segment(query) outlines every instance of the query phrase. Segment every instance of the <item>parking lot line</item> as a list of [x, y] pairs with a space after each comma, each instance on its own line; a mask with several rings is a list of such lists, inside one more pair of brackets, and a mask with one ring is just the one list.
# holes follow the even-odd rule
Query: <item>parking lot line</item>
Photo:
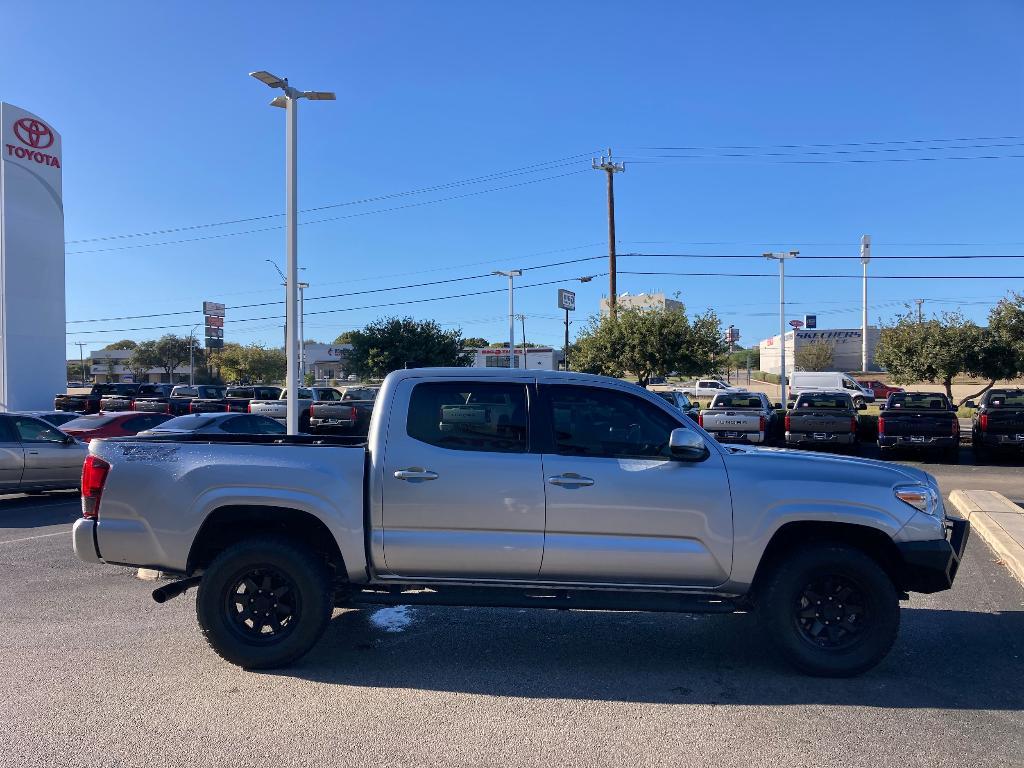
[[61, 531], [57, 532], [26, 537], [16, 539], [0, 540], [0, 544], [6, 544], [22, 542], [38, 539], [57, 536], [68, 536], [70, 535], [68, 531]]

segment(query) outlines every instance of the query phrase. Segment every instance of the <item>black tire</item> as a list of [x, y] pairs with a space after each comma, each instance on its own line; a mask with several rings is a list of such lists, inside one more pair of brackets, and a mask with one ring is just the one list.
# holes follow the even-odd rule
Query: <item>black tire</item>
[[262, 536], [243, 540], [220, 553], [205, 571], [199, 586], [196, 601], [197, 618], [203, 635], [213, 650], [224, 659], [246, 669], [269, 669], [288, 665], [310, 650], [325, 630], [333, 612], [333, 593], [328, 565], [317, 554], [285, 537]]
[[860, 674], [878, 664], [890, 650], [896, 638], [900, 621], [898, 594], [890, 578], [879, 564], [861, 550], [839, 544], [824, 544], [790, 551], [775, 561], [758, 596], [757, 613], [762, 628], [788, 663], [806, 674], [827, 677], [848, 677]]
[[897, 449], [894, 447], [885, 447], [879, 446], [879, 455], [882, 460], [894, 460], [897, 456]]
[[866, 404], [866, 399], [860, 396], [853, 398], [854, 407], [859, 409], [862, 404]]
[[976, 437], [972, 441], [972, 453], [976, 463], [986, 463], [990, 458], [986, 447], [981, 444]]
[[960, 449], [958, 445], [956, 446], [951, 446], [945, 449], [942, 453], [942, 457], [946, 463], [955, 464], [959, 464], [960, 454]]

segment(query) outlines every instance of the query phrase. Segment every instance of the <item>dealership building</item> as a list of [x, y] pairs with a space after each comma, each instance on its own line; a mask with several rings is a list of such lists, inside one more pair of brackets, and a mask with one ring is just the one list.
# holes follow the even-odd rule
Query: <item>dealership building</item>
[[[839, 371], [860, 371], [862, 366], [862, 332], [860, 328], [853, 329], [804, 329], [791, 331], [785, 334], [786, 365], [788, 373], [796, 369], [794, 364], [796, 352], [803, 347], [816, 342], [828, 343], [833, 349], [833, 369]], [[760, 341], [760, 369], [768, 373], [779, 374], [781, 370], [780, 357], [780, 336], [776, 336]], [[879, 337], [878, 327], [868, 326], [868, 370], [876, 370], [874, 359]]]

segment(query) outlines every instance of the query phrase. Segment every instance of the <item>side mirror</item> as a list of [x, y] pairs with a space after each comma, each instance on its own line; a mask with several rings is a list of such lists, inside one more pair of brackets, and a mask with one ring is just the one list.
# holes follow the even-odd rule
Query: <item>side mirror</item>
[[683, 461], [696, 462], [702, 461], [708, 457], [710, 452], [700, 434], [690, 429], [679, 428], [672, 430], [670, 436], [669, 446], [672, 455], [675, 459]]
[[862, 411], [867, 409], [867, 404], [863, 402], [857, 404], [857, 410], [858, 410]]
[[[974, 409], [978, 408], [977, 404], [972, 400], [966, 400], [962, 405], [967, 408]], [[954, 411], [956, 408], [954, 405]]]
[[73, 436], [69, 435], [65, 435], [62, 441], [62, 443], [66, 446], [74, 445], [77, 441]]

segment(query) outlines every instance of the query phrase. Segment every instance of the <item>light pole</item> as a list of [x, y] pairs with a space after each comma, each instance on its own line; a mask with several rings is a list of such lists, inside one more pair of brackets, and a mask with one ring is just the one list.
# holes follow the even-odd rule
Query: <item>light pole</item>
[[504, 271], [496, 270], [491, 274], [508, 277], [509, 319], [509, 368], [517, 367], [515, 357], [514, 328], [514, 287], [513, 282], [514, 278], [522, 275], [522, 269]]
[[868, 277], [868, 265], [870, 261], [870, 254], [871, 240], [870, 235], [863, 235], [861, 239], [860, 253], [863, 270], [862, 293], [862, 371], [867, 372], [868, 368], [868, 316], [867, 299]]
[[303, 384], [305, 384], [306, 366], [304, 327], [304, 290], [309, 287], [309, 283], [305, 282], [298, 283], [299, 293], [299, 364], [300, 376]]
[[282, 78], [265, 71], [257, 71], [249, 74], [270, 87], [282, 90], [284, 94], [275, 98], [270, 102], [272, 106], [286, 108], [286, 242], [287, 264], [286, 297], [286, 317], [287, 395], [286, 410], [288, 435], [298, 434], [298, 395], [297, 326], [298, 298], [297, 235], [297, 106], [299, 98], [313, 100], [336, 100], [334, 92], [312, 91], [301, 91], [289, 85], [287, 78]]
[[[780, 368], [781, 402], [783, 408], [787, 407], [786, 352], [785, 324], [784, 264], [787, 259], [797, 258], [799, 251], [763, 253], [764, 258], [771, 260], [777, 260], [779, 265], [779, 285], [780, 307], [779, 313], [780, 331]], [[794, 337], [794, 351], [795, 349], [795, 335]]]
[[[569, 313], [569, 309], [565, 307], [564, 334], [563, 359], [563, 370], [568, 371], [569, 325], [570, 327]], [[594, 276], [582, 276], [574, 279], [582, 283], [590, 282]]]
[[190, 341], [190, 371], [189, 382], [190, 386], [194, 386], [194, 362], [195, 340], [194, 334], [199, 325], [198, 323], [190, 331], [189, 337]]

